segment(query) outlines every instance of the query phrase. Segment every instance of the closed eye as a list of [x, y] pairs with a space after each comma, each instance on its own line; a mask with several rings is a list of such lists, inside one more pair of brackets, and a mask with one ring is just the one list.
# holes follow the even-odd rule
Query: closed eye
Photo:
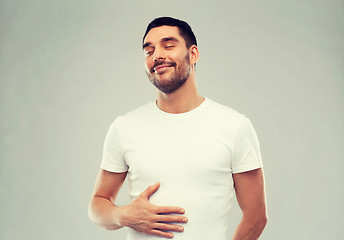
[[147, 48], [145, 52], [145, 53], [147, 56], [150, 55], [154, 52], [154, 48]]

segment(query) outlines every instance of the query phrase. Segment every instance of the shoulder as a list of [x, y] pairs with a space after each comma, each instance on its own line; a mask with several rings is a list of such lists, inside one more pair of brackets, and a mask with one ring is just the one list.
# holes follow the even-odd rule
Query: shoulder
[[152, 100], [137, 108], [120, 115], [113, 121], [111, 125], [123, 126], [127, 125], [131, 125], [147, 121], [147, 119], [153, 115], [154, 111], [153, 104], [154, 104], [153, 100]]
[[243, 120], [247, 118], [244, 114], [230, 107], [210, 99], [208, 99], [208, 113], [222, 122], [227, 122], [229, 121], [233, 123], [239, 123], [243, 121]]

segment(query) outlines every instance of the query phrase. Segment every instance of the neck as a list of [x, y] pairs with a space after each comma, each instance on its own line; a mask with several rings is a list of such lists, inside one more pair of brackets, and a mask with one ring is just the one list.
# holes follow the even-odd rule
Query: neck
[[158, 90], [158, 94], [157, 105], [161, 110], [170, 113], [182, 113], [187, 112], [193, 109], [198, 107], [205, 99], [201, 96], [200, 96], [197, 90], [194, 74], [190, 74], [188, 80], [178, 89], [175, 92], [167, 94], [162, 92]]

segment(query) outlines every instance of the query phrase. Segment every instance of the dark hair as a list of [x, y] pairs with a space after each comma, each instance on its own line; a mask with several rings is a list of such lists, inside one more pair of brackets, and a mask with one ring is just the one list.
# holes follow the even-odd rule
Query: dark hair
[[151, 29], [154, 28], [162, 26], [174, 26], [178, 27], [180, 35], [182, 36], [185, 41], [187, 49], [188, 48], [189, 48], [193, 45], [197, 45], [197, 41], [195, 36], [189, 24], [184, 21], [170, 17], [159, 17], [150, 22], [143, 37], [142, 43], [143, 43], [146, 36]]

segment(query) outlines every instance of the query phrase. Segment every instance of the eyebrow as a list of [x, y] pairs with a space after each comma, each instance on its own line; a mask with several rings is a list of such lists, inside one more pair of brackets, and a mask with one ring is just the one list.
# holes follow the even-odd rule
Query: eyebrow
[[[179, 42], [179, 40], [173, 37], [165, 37], [167, 38], [162, 38], [160, 42], [166, 42], [170, 41]], [[151, 42], [146, 42], [148, 43], [143, 44], [142, 49], [144, 49], [152, 44]]]

